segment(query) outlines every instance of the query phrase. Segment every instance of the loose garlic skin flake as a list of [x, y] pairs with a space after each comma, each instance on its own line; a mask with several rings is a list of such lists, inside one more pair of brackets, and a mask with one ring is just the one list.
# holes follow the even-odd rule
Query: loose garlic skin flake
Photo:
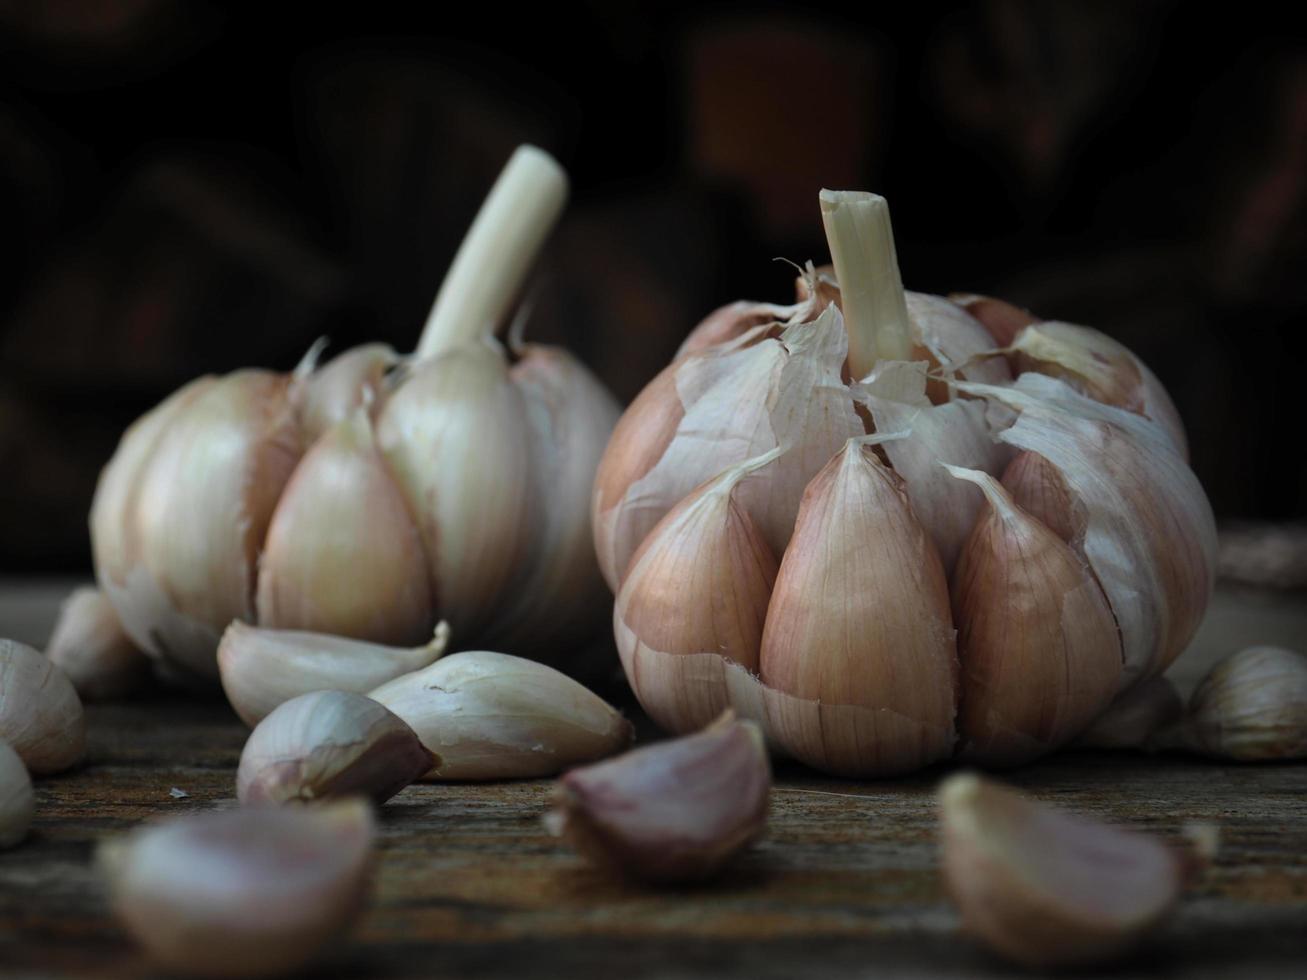
[[829, 773], [857, 777], [906, 772], [959, 753], [996, 767], [1028, 761], [1071, 741], [1127, 690], [1163, 672], [1193, 637], [1213, 590], [1216, 537], [1212, 511], [1185, 458], [1184, 434], [1169, 398], [1135, 355], [1095, 330], [1045, 322], [1000, 301], [968, 296], [954, 301], [903, 290], [885, 200], [870, 194], [822, 191], [819, 200], [834, 267], [805, 269], [793, 306], [743, 302], [722, 307], [701, 324], [622, 416], [597, 471], [592, 513], [599, 564], [615, 596], [613, 632], [627, 678], [648, 715], [670, 732], [697, 732], [728, 707], [759, 724], [772, 748]]

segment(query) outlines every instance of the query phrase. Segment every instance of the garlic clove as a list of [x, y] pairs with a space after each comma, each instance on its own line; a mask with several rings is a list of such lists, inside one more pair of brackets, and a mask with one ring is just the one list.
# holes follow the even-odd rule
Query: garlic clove
[[150, 661], [126, 634], [112, 605], [101, 590], [90, 587], [76, 589], [64, 602], [46, 650], [47, 657], [64, 671], [83, 701], [108, 701], [130, 696], [149, 684], [152, 672]]
[[640, 748], [610, 760], [568, 772], [559, 780], [554, 811], [546, 818], [552, 832], [571, 841], [582, 854], [601, 864], [643, 879], [664, 882], [709, 878], [763, 831], [766, 822], [772, 774], [763, 738], [756, 724], [726, 715], [702, 732]]
[[526, 406], [535, 486], [550, 488], [535, 499], [528, 546], [508, 599], [486, 639], [507, 648], [526, 646], [555, 655], [598, 634], [605, 618], [604, 585], [597, 565], [590, 521], [590, 497], [598, 464], [621, 411], [614, 398], [581, 363], [561, 348], [527, 344], [509, 373]]
[[[930, 354], [932, 359], [947, 375], [983, 383], [1004, 384], [1011, 380], [1012, 375], [1004, 357], [987, 355], [996, 354], [992, 338], [979, 321], [962, 307], [942, 297], [905, 290], [906, 305], [917, 342]], [[948, 397], [946, 387], [932, 391], [937, 401], [941, 393]]]
[[324, 433], [350, 418], [361, 408], [370, 411], [380, 404], [386, 375], [400, 363], [400, 358], [388, 344], [372, 343], [357, 346], [344, 351], [320, 368], [314, 369], [317, 350], [312, 351], [300, 371], [302, 380], [295, 396], [300, 426], [305, 435], [306, 443], [312, 444]]
[[1042, 968], [1088, 964], [1107, 960], [1136, 944], [1161, 922], [1179, 898], [1186, 877], [1182, 860], [1169, 847], [1150, 837], [1067, 813], [1027, 799], [1013, 791], [967, 772], [946, 778], [939, 790], [943, 845], [942, 866], [949, 891], [962, 912], [963, 926], [1000, 954], [1029, 967]]
[[326, 432], [305, 455], [282, 494], [272, 518], [259, 566], [257, 597], [258, 623], [263, 626], [342, 635], [389, 645], [407, 645], [429, 634], [433, 621], [426, 553], [403, 496], [393, 481], [377, 448], [366, 412], [361, 408]]
[[99, 856], [116, 915], [159, 967], [180, 974], [219, 977], [265, 977], [293, 972], [314, 958], [323, 947], [345, 932], [360, 910], [368, 887], [374, 831], [370, 805], [356, 798], [313, 808], [254, 807], [209, 812], [142, 827], [101, 846]]
[[388, 681], [428, 666], [444, 654], [451, 632], [444, 620], [437, 626], [433, 640], [420, 648], [392, 647], [334, 636], [297, 631], [257, 628], [234, 620], [222, 636], [218, 656], [223, 688], [234, 710], [252, 728], [283, 702], [313, 691], [334, 690], [363, 694]]
[[1007, 348], [1024, 327], [1040, 322], [1038, 318], [1027, 311], [1003, 300], [976, 294], [951, 294], [948, 299], [963, 309], [980, 322], [999, 348]]
[[257, 725], [243, 748], [237, 774], [237, 795], [242, 804], [306, 802], [364, 794], [380, 805], [438, 763], [424, 747], [411, 728], [382, 705], [362, 695], [339, 691], [321, 691], [302, 695], [281, 704]]
[[1307, 657], [1289, 650], [1270, 646], [1256, 646], [1239, 651], [1214, 666], [1193, 691], [1183, 725], [1184, 745], [1213, 756], [1241, 761], [1289, 760], [1307, 757]]
[[1076, 747], [1090, 749], [1143, 749], [1148, 747], [1153, 736], [1179, 720], [1185, 711], [1183, 701], [1171, 680], [1161, 676], [1154, 676], [1121, 693], [1116, 699], [1074, 742]]
[[467, 651], [447, 657], [424, 669], [385, 683], [368, 695], [408, 723], [439, 761], [425, 778], [447, 780], [486, 780], [550, 776], [572, 766], [604, 758], [627, 747], [633, 739], [633, 727], [621, 714], [585, 687], [553, 668], [525, 659], [488, 651]]
[[1067, 743], [1104, 710], [1117, 692], [1122, 666], [1121, 642], [1114, 618], [1100, 587], [1078, 556], [1050, 530], [1017, 507], [997, 480], [980, 471], [944, 466], [953, 477], [980, 487], [987, 505], [962, 551], [951, 587], [961, 673], [961, 701], [958, 718], [963, 755], [987, 764], [1012, 765], [1027, 761]]
[[[854, 706], [904, 717], [920, 728], [921, 752], [913, 754], [913, 764], [949, 756], [953, 747], [957, 667], [947, 585], [936, 549], [914, 515], [901, 480], [879, 461], [873, 448], [852, 439], [810, 483], [797, 518], [793, 539], [781, 562], [763, 634], [760, 660], [762, 683], [784, 694], [830, 706]], [[909, 760], [888, 756], [877, 761], [886, 773], [907, 768]], [[801, 760], [823, 768], [823, 759], [799, 756]]]
[[1055, 533], [1064, 542], [1077, 545], [1082, 541], [1088, 518], [1083, 507], [1072, 496], [1059, 470], [1046, 459], [1035, 452], [1023, 451], [1016, 454], [1002, 474], [1001, 482], [1016, 504]]
[[36, 650], [12, 640], [0, 639], [0, 740], [8, 742], [33, 775], [44, 775], [65, 770], [80, 762], [85, 752], [86, 730], [83, 707], [72, 684], [60, 668]]
[[722, 345], [737, 340], [756, 328], [786, 321], [794, 314], [796, 308], [779, 306], [774, 304], [741, 300], [722, 306], [705, 317], [689, 334], [678, 349], [673, 360], [679, 360], [687, 355]]
[[25, 838], [30, 828], [35, 810], [35, 799], [31, 779], [22, 760], [14, 749], [4, 740], [0, 738], [0, 850], [14, 846]]
[[417, 364], [383, 408], [376, 430], [378, 444], [419, 528], [427, 556], [435, 606], [461, 635], [473, 636], [484, 627], [499, 604], [527, 549], [530, 534], [528, 505], [535, 492], [530, 465], [530, 438], [522, 392], [511, 380], [501, 352], [486, 342], [450, 348]]

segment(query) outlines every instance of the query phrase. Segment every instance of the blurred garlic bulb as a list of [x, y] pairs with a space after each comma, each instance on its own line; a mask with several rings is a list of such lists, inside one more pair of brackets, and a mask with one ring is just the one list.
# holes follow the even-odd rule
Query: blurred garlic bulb
[[1172, 682], [1164, 676], [1155, 676], [1127, 690], [1110, 705], [1075, 741], [1076, 746], [1089, 749], [1146, 749], [1155, 735], [1180, 719], [1184, 711], [1184, 703]]
[[380, 343], [356, 347], [319, 366], [317, 347], [290, 376], [252, 370], [192, 382], [131, 426], [101, 477], [90, 516], [97, 578], [132, 639], [150, 655], [202, 681], [216, 682], [218, 638], [231, 621], [327, 633], [398, 646], [420, 643], [442, 617], [471, 642], [496, 624], [524, 651], [547, 657], [593, 629], [599, 589], [586, 510], [596, 463], [618, 412], [612, 398], [581, 364], [561, 350], [526, 346], [514, 365], [495, 339], [566, 199], [567, 178], [551, 157], [522, 146], [510, 161], [479, 214], [442, 285], [415, 354], [404, 358]]
[[367, 890], [374, 831], [369, 803], [355, 799], [312, 808], [251, 807], [210, 812], [145, 826], [101, 846], [99, 854], [114, 912], [155, 963], [169, 972], [201, 977], [270, 977], [294, 972], [314, 958], [322, 948], [345, 931], [360, 910]]
[[711, 313], [620, 419], [598, 468], [591, 515], [600, 567], [615, 595], [614, 632], [628, 681], [651, 718], [675, 733], [697, 731], [728, 707], [759, 724], [774, 748], [823, 770], [853, 776], [909, 771], [960, 751], [978, 761], [1002, 766], [1028, 760], [1075, 739], [1122, 691], [1163, 671], [1188, 644], [1211, 596], [1215, 555], [1215, 525], [1205, 495], [1185, 461], [1183, 430], [1156, 378], [1126, 348], [1087, 328], [1045, 323], [998, 300], [965, 296], [956, 301], [903, 290], [886, 202], [873, 194], [822, 191], [819, 199], [833, 266], [803, 270], [796, 304], [736, 303]]
[[148, 684], [151, 676], [150, 662], [126, 634], [111, 603], [99, 589], [87, 587], [75, 590], [64, 602], [45, 653], [69, 678], [81, 699], [87, 701], [107, 701], [129, 696]]
[[58, 772], [77, 764], [85, 753], [86, 731], [83, 707], [72, 684], [60, 668], [36, 650], [15, 641], [0, 638], [0, 741], [8, 742], [33, 774], [42, 775]]
[[0, 738], [0, 850], [14, 846], [26, 837], [32, 821], [35, 807], [34, 793], [31, 780], [23, 761], [7, 742]]

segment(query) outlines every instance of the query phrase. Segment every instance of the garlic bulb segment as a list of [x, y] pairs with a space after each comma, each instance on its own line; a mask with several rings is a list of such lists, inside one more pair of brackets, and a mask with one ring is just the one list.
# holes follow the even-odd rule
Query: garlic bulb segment
[[112, 605], [101, 590], [85, 586], [74, 591], [64, 602], [46, 650], [47, 657], [64, 671], [83, 701], [107, 701], [129, 696], [147, 685], [151, 677], [150, 661], [127, 636]]
[[[300, 437], [287, 396], [288, 378], [267, 372], [243, 369], [210, 383], [171, 413], [147, 457], [141, 463], [126, 506], [116, 515], [117, 533], [123, 533], [131, 559], [122, 577], [102, 567], [98, 577], [130, 636], [149, 653], [172, 660], [195, 675], [217, 679], [215, 653], [221, 628], [234, 619], [253, 620], [256, 564], [275, 505], [301, 454]], [[98, 523], [93, 512], [93, 534]]]
[[605, 618], [604, 585], [598, 569], [590, 521], [590, 498], [599, 461], [621, 411], [614, 398], [582, 364], [561, 348], [527, 344], [509, 373], [526, 406], [534, 485], [548, 490], [535, 495], [528, 545], [517, 577], [489, 636], [497, 645], [557, 651], [596, 635]]
[[778, 561], [748, 514], [733, 497], [743, 479], [766, 479], [767, 468], [784, 452], [779, 449], [729, 469], [688, 496], [662, 519], [641, 545], [616, 600], [614, 619], [619, 649], [635, 692], [647, 712], [663, 727], [678, 733], [702, 728], [726, 707], [724, 684], [703, 684], [698, 677], [682, 675], [680, 656], [711, 652], [757, 673], [762, 635]]
[[559, 780], [554, 811], [546, 818], [549, 826], [597, 863], [642, 879], [661, 882], [703, 879], [712, 876], [765, 829], [772, 775], [762, 735], [756, 725], [727, 715], [704, 731], [637, 749], [611, 760], [568, 772]]
[[1008, 348], [1023, 328], [1039, 321], [1038, 317], [1019, 307], [1000, 299], [976, 294], [951, 294], [948, 299], [963, 309], [978, 321], [988, 333], [999, 348]]
[[60, 668], [36, 650], [12, 640], [0, 639], [0, 740], [9, 744], [33, 775], [43, 775], [66, 770], [81, 761], [85, 751], [86, 731], [83, 707], [72, 684]]
[[1106, 334], [1092, 328], [1054, 321], [1046, 321], [1028, 326], [1017, 334], [1011, 345], [1019, 370], [1037, 372], [1059, 378], [1090, 398], [1148, 417], [1162, 427], [1182, 457], [1188, 457], [1186, 434], [1177, 409], [1159, 380], [1132, 351]]
[[328, 430], [305, 455], [282, 494], [272, 518], [260, 564], [257, 593], [258, 623], [268, 627], [335, 634], [395, 645], [411, 644], [429, 634], [434, 620], [426, 554], [406, 502], [391, 477], [376, 445], [367, 413], [361, 408]]
[[796, 308], [751, 301], [737, 301], [721, 307], [711, 313], [694, 328], [677, 350], [674, 360], [679, 360], [687, 355], [718, 346], [735, 340], [762, 326], [785, 321], [795, 313]]
[[958, 717], [963, 755], [987, 764], [1010, 765], [1028, 761], [1071, 740], [1109, 705], [1118, 688], [1122, 665], [1121, 639], [1104, 595], [1082, 560], [1054, 533], [1018, 508], [997, 480], [981, 471], [945, 466], [950, 475], [981, 488], [988, 504], [962, 551], [952, 583], [954, 620], [958, 628], [957, 646], [961, 669], [961, 700]]
[[314, 691], [333, 690], [364, 694], [387, 681], [421, 669], [436, 661], [445, 652], [451, 631], [444, 621], [437, 625], [434, 638], [424, 646], [413, 648], [392, 647], [341, 637], [297, 631], [257, 628], [234, 620], [221, 637], [218, 655], [222, 684], [231, 705], [244, 722], [252, 728], [283, 702]]
[[186, 976], [247, 978], [279, 976], [298, 970], [347, 930], [361, 909], [368, 887], [374, 831], [369, 803], [356, 799], [311, 808], [252, 807], [215, 811], [148, 825], [101, 846], [98, 859], [108, 883], [112, 908], [122, 924], [160, 968]]
[[[960, 306], [942, 297], [906, 291], [906, 303], [915, 338], [920, 347], [929, 353], [933, 362], [941, 368], [944, 374], [974, 381], [995, 384], [1006, 384], [1012, 376], [1006, 360], [995, 350], [991, 336], [973, 316]], [[947, 385], [932, 385], [932, 399], [937, 401], [949, 397]]]
[[30, 828], [35, 810], [35, 797], [30, 777], [22, 760], [13, 748], [4, 740], [0, 738], [0, 850], [14, 846], [25, 838]]
[[1184, 712], [1184, 702], [1170, 680], [1162, 676], [1154, 676], [1121, 693], [1113, 702], [1075, 741], [1075, 747], [1090, 749], [1144, 749], [1150, 747], [1153, 736], [1179, 721]]
[[325, 432], [350, 418], [361, 408], [370, 410], [380, 404], [386, 375], [399, 364], [399, 357], [389, 345], [380, 343], [358, 345], [343, 352], [321, 367], [315, 366], [316, 349], [306, 358], [296, 394], [299, 422], [307, 444], [312, 444]]
[[998, 953], [1027, 967], [1046, 968], [1082, 965], [1109, 960], [1138, 943], [1163, 920], [1179, 898], [1185, 881], [1184, 864], [1176, 853], [1156, 839], [1046, 806], [968, 772], [945, 779], [939, 791], [943, 846], [943, 870], [948, 889], [962, 913], [964, 927]]
[[1201, 619], [1214, 585], [1216, 534], [1212, 511], [1199, 482], [1160, 427], [1143, 417], [1084, 397], [1059, 380], [1027, 372], [1010, 388], [958, 382], [960, 391], [997, 400], [1021, 412], [1015, 424], [997, 434], [1000, 441], [1040, 455], [1059, 473], [1073, 502], [1086, 515], [1083, 539], [1075, 544], [1102, 586], [1121, 631], [1125, 661], [1123, 688], [1143, 677], [1162, 672], [1189, 643]]
[[1059, 470], [1036, 452], [1023, 451], [1016, 454], [1003, 472], [1001, 482], [1018, 506], [1050, 529], [1062, 540], [1070, 544], [1080, 545], [1087, 522], [1085, 511], [1072, 496]]
[[[874, 448], [852, 439], [810, 483], [800, 507], [793, 538], [781, 562], [767, 614], [760, 657], [762, 683], [787, 695], [825, 705], [849, 705], [906, 718], [920, 729], [920, 743], [911, 760], [892, 757], [870, 759], [877, 772], [898, 771], [952, 754], [957, 684], [954, 638], [946, 579], [936, 549], [914, 514], [901, 480], [878, 460]], [[856, 739], [858, 733], [851, 728], [828, 737]], [[824, 759], [799, 756], [803, 761], [824, 769]]]
[[362, 794], [380, 805], [422, 775], [436, 763], [411, 728], [383, 706], [362, 695], [338, 691], [321, 691], [299, 696], [280, 705], [258, 724], [244, 745], [237, 774], [237, 795], [242, 804], [307, 802]]
[[427, 668], [386, 683], [368, 695], [405, 720], [439, 761], [426, 778], [456, 780], [487, 780], [549, 776], [576, 765], [607, 757], [628, 747], [633, 737], [633, 726], [601, 698], [557, 670], [529, 660], [489, 651], [470, 651], [448, 656]]
[[1245, 649], [1222, 660], [1204, 677], [1191, 696], [1184, 725], [1187, 745], [1212, 756], [1243, 761], [1265, 761], [1307, 758], [1307, 656], [1283, 648], [1260, 646]]
[[486, 625], [502, 598], [526, 551], [530, 535], [528, 502], [539, 492], [532, 481], [530, 437], [522, 392], [510, 379], [502, 353], [489, 344], [473, 342], [420, 362], [384, 406], [377, 427], [377, 440], [391, 472], [417, 522], [425, 547], [436, 608], [460, 635], [473, 636]]

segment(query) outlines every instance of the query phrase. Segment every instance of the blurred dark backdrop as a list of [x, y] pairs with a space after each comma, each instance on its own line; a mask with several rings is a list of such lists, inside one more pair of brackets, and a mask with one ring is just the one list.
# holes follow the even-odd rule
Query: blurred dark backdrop
[[1171, 389], [1189, 426], [1195, 465], [1223, 522], [1307, 518], [1307, 477], [1298, 418], [1307, 306], [1307, 44], [1288, 28], [1234, 6], [997, 0], [967, 6], [653, 3], [505, 8], [433, 4], [402, 15], [381, 5], [225, 5], [163, 0], [0, 0], [0, 572], [90, 571], [85, 519], [95, 479], [125, 425], [189, 377], [255, 363], [288, 370], [322, 333], [338, 348], [374, 337], [411, 350], [442, 273], [485, 191], [515, 144], [532, 140], [559, 155], [574, 177], [574, 200], [545, 265], [532, 336], [567, 342], [627, 401], [666, 361], [686, 331], [711, 308], [739, 296], [788, 300], [793, 272], [773, 257], [825, 259], [816, 194], [820, 186], [874, 188], [892, 201], [901, 266], [910, 289], [999, 293], [1046, 316], [1098, 325], [1137, 349]]

